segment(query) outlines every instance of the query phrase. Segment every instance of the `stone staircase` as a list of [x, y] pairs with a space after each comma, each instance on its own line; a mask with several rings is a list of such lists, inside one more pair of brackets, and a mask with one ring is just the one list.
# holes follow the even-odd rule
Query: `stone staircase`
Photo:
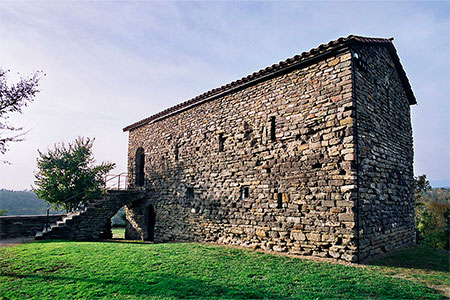
[[102, 231], [110, 225], [110, 220], [122, 206], [128, 205], [138, 200], [143, 199], [145, 194], [141, 191], [127, 190], [111, 190], [106, 192], [104, 196], [87, 204], [85, 208], [76, 212], [70, 213], [60, 221], [50, 226], [50, 228], [36, 234], [35, 240], [52, 239], [83, 240], [98, 240], [101, 236]]

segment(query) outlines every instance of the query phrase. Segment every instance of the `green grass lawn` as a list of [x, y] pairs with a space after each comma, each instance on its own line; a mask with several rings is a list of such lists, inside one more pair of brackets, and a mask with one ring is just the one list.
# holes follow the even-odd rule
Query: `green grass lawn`
[[113, 228], [112, 229], [113, 239], [124, 239], [125, 232], [125, 228], [123, 227], [115, 227]]
[[[43, 241], [11, 247], [0, 248], [0, 299], [91, 299], [95, 298], [114, 299], [284, 299], [446, 299], [425, 284], [439, 284], [448, 284], [448, 252], [437, 252], [421, 247], [407, 250], [379, 260], [368, 266], [358, 267], [320, 262], [227, 247], [190, 243], [144, 244], [134, 243]], [[416, 261], [415, 265], [411, 265], [410, 261]]]

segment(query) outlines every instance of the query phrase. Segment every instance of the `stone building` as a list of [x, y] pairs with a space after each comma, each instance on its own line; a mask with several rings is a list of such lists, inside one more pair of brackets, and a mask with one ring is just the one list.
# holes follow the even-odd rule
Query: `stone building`
[[158, 241], [200, 241], [244, 246], [268, 250], [356, 261], [415, 242], [413, 184], [413, 145], [409, 106], [417, 103], [391, 39], [351, 36], [327, 43], [237, 80], [125, 127], [129, 134], [128, 166], [131, 186], [147, 191], [145, 199], [127, 207], [127, 238]]

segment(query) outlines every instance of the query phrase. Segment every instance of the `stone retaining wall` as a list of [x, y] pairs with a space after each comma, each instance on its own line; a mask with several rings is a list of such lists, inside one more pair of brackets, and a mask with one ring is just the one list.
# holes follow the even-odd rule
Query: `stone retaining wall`
[[[0, 216], [0, 239], [5, 239], [23, 237], [34, 237], [36, 233], [42, 231], [46, 225], [47, 221], [47, 215], [24, 215], [22, 216]], [[48, 219], [49, 225], [53, 224], [61, 220], [66, 214], [59, 214], [57, 215], [50, 215]]]

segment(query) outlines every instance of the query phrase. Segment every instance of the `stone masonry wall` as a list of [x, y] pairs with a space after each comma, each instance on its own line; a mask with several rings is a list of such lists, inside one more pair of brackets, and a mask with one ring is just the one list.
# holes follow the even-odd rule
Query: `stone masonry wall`
[[154, 207], [156, 218], [154, 233], [155, 241], [202, 241], [245, 246], [308, 255], [337, 258], [349, 261], [357, 260], [356, 223], [356, 173], [353, 162], [356, 152], [354, 137], [354, 110], [352, 96], [351, 54], [348, 50], [305, 67], [256, 84], [157, 121], [131, 130], [129, 138], [129, 173], [133, 184], [136, 171], [135, 157], [139, 147], [143, 148], [145, 155], [145, 173], [144, 188], [147, 192], [147, 199], [127, 208], [127, 238], [147, 239], [149, 235], [147, 211], [150, 204]]
[[390, 55], [385, 47], [360, 47], [355, 50], [367, 60], [366, 68], [362, 68], [355, 64], [355, 96], [357, 103], [357, 129], [358, 151], [359, 221], [359, 240], [360, 260], [405, 245], [415, 243], [413, 176], [413, 145], [409, 103]]
[[[33, 237], [38, 232], [42, 231], [46, 225], [47, 219], [47, 215], [27, 215], [25, 216], [0, 216], [0, 239], [16, 238], [21, 237]], [[56, 215], [50, 215], [48, 220], [50, 225], [51, 225], [62, 219], [66, 215], [62, 214]]]
[[92, 200], [85, 205], [83, 209], [68, 214], [66, 218], [54, 225], [47, 230], [36, 235], [36, 239], [58, 239], [81, 240], [94, 240], [112, 238], [111, 227], [111, 219], [117, 212], [120, 208], [133, 202], [138, 201], [144, 197], [143, 193], [138, 191], [116, 190], [109, 190], [100, 197]]

